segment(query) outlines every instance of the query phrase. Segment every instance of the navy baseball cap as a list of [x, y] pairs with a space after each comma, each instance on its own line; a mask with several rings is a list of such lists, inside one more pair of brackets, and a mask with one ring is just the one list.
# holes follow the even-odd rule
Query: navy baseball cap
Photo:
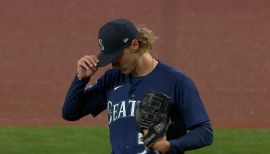
[[133, 40], [137, 37], [138, 31], [136, 27], [132, 22], [127, 19], [116, 19], [107, 23], [100, 28], [98, 36], [98, 42], [101, 50], [99, 54], [98, 55], [99, 63], [96, 65], [99, 67], [106, 66], [119, 56], [120, 56], [124, 49], [125, 48], [129, 46]]

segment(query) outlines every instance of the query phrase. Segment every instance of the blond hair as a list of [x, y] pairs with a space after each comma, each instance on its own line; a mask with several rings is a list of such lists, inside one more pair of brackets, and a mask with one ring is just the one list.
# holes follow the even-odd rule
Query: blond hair
[[137, 38], [139, 43], [140, 49], [141, 50], [143, 51], [141, 52], [145, 52], [149, 51], [148, 52], [153, 48], [153, 44], [154, 42], [158, 37], [154, 34], [152, 30], [148, 29], [146, 26], [142, 25], [138, 26], [137, 27], [138, 31], [138, 35]]

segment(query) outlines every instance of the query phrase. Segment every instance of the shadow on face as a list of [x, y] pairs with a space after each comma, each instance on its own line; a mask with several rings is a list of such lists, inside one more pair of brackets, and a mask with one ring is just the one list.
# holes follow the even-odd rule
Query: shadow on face
[[136, 58], [138, 57], [137, 54], [138, 54], [137, 52], [139, 45], [138, 46], [138, 42], [135, 38], [135, 40], [133, 40], [130, 46], [124, 49], [124, 50], [121, 55], [118, 56], [112, 63], [112, 67], [115, 68], [119, 69], [123, 72], [122, 73], [126, 74], [130, 73], [135, 69], [136, 65]]

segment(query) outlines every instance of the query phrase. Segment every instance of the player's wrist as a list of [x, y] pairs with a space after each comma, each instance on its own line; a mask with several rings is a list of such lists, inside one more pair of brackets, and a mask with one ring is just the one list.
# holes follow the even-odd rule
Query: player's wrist
[[89, 77], [81, 77], [77, 72], [77, 76], [78, 80], [85, 80], [91, 78]]
[[87, 78], [83, 78], [78, 75], [80, 74], [76, 74], [76, 76], [77, 80], [81, 82], [88, 83], [91, 77], [91, 76]]
[[168, 152], [169, 152], [170, 146], [170, 142], [165, 139], [161, 140], [155, 143], [152, 147], [152, 148], [161, 152], [165, 154]]

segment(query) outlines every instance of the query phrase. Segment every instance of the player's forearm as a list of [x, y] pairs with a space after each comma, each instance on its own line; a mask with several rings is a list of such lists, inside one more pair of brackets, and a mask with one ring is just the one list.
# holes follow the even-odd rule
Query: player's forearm
[[211, 125], [210, 122], [206, 122], [202, 124], [191, 130], [185, 135], [180, 138], [173, 140], [170, 141], [170, 149], [168, 153], [171, 154], [181, 153], [181, 152], [195, 149], [210, 145], [213, 141], [213, 130]]
[[89, 79], [81, 80], [79, 80], [77, 76], [76, 76], [71, 85], [66, 96], [62, 109], [62, 115], [65, 120], [74, 121], [74, 120], [78, 120], [81, 116], [82, 115], [81, 110], [82, 106], [83, 92], [87, 83], [88, 83]]

